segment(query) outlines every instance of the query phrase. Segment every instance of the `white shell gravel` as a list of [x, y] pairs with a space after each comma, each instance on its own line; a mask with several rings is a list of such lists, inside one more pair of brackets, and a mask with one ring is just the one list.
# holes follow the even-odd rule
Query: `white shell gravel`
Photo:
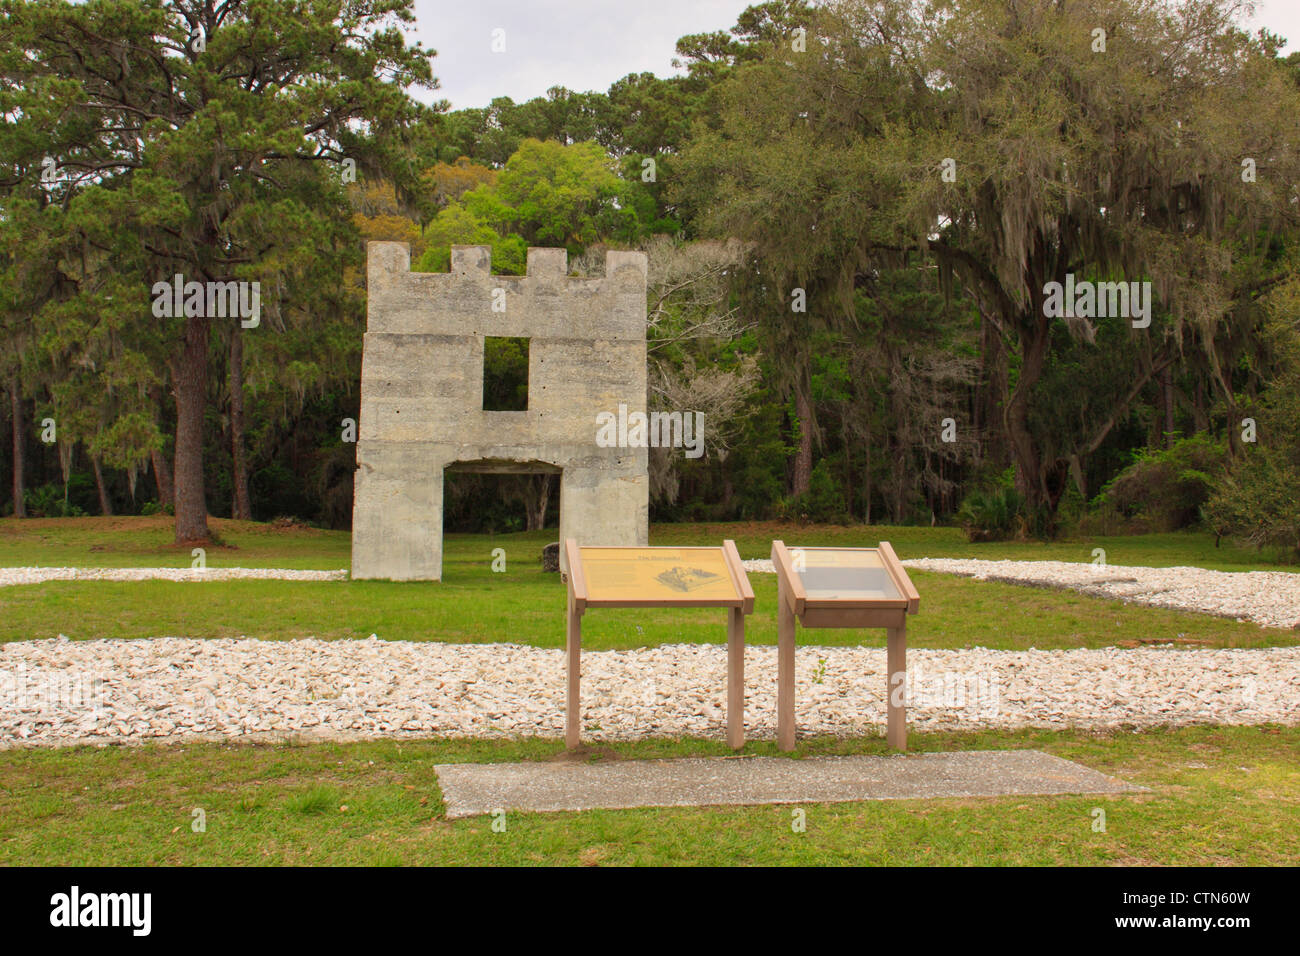
[[[563, 736], [564, 652], [511, 644], [454, 644], [377, 640], [359, 641], [219, 639], [51, 640], [12, 642], [0, 647], [0, 747], [196, 739], [371, 738]], [[1098, 729], [1193, 724], [1300, 724], [1300, 647], [1251, 649], [909, 650], [909, 725], [917, 731], [1033, 727]], [[669, 645], [648, 649], [583, 653], [583, 733], [591, 741], [686, 735], [722, 737], [725, 719], [725, 648], [717, 645]], [[802, 647], [797, 650], [797, 718], [801, 733], [848, 736], [883, 733], [886, 677], [883, 648]], [[746, 648], [746, 724], [749, 737], [772, 738], [775, 730], [775, 648]]]
[[333, 581], [347, 579], [347, 570], [299, 570], [263, 568], [104, 568], [49, 567], [0, 567], [0, 586], [33, 584], [51, 581], [125, 581], [162, 580], [192, 582], [243, 579], [274, 579], [304, 581]]

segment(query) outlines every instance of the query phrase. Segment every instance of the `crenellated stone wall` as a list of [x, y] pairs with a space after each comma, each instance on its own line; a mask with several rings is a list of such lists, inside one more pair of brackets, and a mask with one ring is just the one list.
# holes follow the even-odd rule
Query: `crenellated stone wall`
[[[646, 545], [648, 536], [647, 449], [599, 447], [595, 441], [598, 412], [646, 407], [646, 256], [636, 252], [607, 252], [604, 277], [569, 277], [565, 249], [529, 248], [526, 276], [492, 276], [488, 246], [452, 247], [450, 273], [411, 273], [409, 245], [391, 242], [368, 243], [368, 307], [363, 359], [352, 538], [352, 578], [441, 580], [442, 563], [443, 473], [449, 468], [488, 472], [560, 472], [560, 539], [572, 537], [585, 545]], [[529, 338], [528, 407], [526, 411], [483, 410], [484, 339], [493, 336]]]

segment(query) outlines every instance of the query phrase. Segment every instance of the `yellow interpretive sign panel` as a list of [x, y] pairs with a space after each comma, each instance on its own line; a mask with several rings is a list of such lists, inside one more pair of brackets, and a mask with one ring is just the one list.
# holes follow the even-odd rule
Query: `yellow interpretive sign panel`
[[594, 548], [578, 548], [585, 578], [587, 606], [612, 605], [619, 603], [649, 603], [696, 606], [718, 604], [739, 604], [743, 601], [722, 548], [695, 547], [691, 548]]
[[566, 743], [572, 749], [580, 744], [580, 682], [581, 618], [588, 608], [718, 607], [728, 609], [727, 736], [729, 745], [738, 750], [744, 743], [743, 705], [744, 683], [743, 670], [744, 616], [753, 612], [754, 595], [734, 542], [727, 539], [721, 547], [581, 547], [572, 539], [565, 540], [565, 554], [568, 566]]

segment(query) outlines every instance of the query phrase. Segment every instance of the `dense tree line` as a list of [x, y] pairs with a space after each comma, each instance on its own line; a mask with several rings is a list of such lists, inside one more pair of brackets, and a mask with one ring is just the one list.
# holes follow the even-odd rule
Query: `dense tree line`
[[[210, 514], [348, 525], [364, 311], [364, 239], [409, 241], [415, 269], [446, 270], [451, 244], [489, 244], [497, 272], [521, 274], [528, 245], [565, 245], [575, 272], [599, 271], [604, 247], [648, 249], [651, 407], [707, 413], [706, 455], [652, 454], [652, 507], [658, 520], [795, 518], [906, 523], [960, 520], [977, 536], [1054, 532], [1071, 523], [1169, 528], [1193, 524], [1293, 550], [1300, 542], [1300, 431], [1295, 414], [1300, 65], [1278, 36], [1239, 30], [1234, 1], [777, 0], [748, 8], [731, 30], [683, 37], [676, 47], [681, 76], [628, 75], [602, 93], [555, 89], [523, 104], [501, 97], [482, 110], [421, 106], [410, 91], [435, 87], [433, 52], [404, 40], [408, 0], [314, 4], [185, 0], [1, 1], [0, 294], [10, 515], [175, 511], [177, 542], [204, 540]], [[458, 476], [448, 489], [450, 529], [536, 527], [555, 519], [553, 479]], [[151, 290], [177, 273], [206, 282], [257, 281], [263, 291], [257, 323], [155, 312]], [[1102, 292], [1061, 305], [1076, 288]]]

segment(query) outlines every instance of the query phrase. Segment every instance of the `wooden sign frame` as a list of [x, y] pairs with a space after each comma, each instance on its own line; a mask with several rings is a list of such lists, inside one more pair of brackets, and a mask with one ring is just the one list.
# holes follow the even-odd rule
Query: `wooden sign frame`
[[919, 609], [919, 596], [889, 543], [883, 540], [877, 548], [807, 547], [808, 551], [876, 552], [898, 596], [879, 598], [848, 597], [810, 598], [796, 569], [793, 553], [781, 540], [774, 540], [771, 555], [778, 581], [778, 748], [783, 751], [793, 750], [795, 742], [794, 696], [795, 692], [795, 619], [806, 628], [885, 628], [887, 632], [887, 742], [898, 750], [906, 750], [906, 710], [901, 698], [906, 678], [906, 617]]
[[[566, 632], [566, 747], [573, 748], [580, 746], [581, 620], [587, 608], [612, 607], [719, 607], [728, 609], [727, 643], [728, 657], [727, 680], [727, 742], [734, 749], [740, 749], [744, 743], [744, 618], [753, 612], [754, 595], [734, 541], [727, 539], [720, 548], [659, 547], [585, 548], [569, 537], [564, 544], [567, 563], [568, 610]], [[583, 558], [583, 550], [654, 553], [676, 552], [694, 550], [720, 552], [735, 592], [732, 598], [679, 596], [602, 596], [598, 590], [592, 591]]]

